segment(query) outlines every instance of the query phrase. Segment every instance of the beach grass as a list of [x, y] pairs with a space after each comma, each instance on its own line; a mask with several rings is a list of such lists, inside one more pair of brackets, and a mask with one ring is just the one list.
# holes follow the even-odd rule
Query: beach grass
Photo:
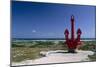
[[[23, 42], [12, 42], [12, 46], [11, 53], [12, 57], [10, 58], [12, 58], [12, 62], [20, 62], [26, 60], [33, 60], [39, 58], [43, 57], [40, 55], [41, 50], [42, 51], [46, 51], [55, 50], [67, 50], [67, 48], [65, 44], [64, 45], [64, 41], [59, 41], [55, 43], [55, 41], [23, 41], [25, 42], [21, 41]], [[95, 43], [96, 45], [95, 41], [84, 41], [84, 43], [85, 45], [80, 49], [85, 50], [90, 50], [95, 52]], [[96, 54], [92, 55], [94, 56], [90, 56], [88, 57], [92, 60], [95, 60]]]

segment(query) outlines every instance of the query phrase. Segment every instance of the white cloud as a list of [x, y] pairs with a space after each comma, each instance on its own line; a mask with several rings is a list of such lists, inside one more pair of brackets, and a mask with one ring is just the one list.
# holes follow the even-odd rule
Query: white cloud
[[36, 30], [32, 30], [33, 33], [36, 33]]

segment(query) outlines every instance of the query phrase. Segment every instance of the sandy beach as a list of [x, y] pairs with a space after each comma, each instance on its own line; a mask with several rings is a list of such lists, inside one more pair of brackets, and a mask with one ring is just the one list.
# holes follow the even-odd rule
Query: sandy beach
[[77, 53], [72, 54], [74, 53], [57, 53], [60, 52], [67, 52], [62, 50], [57, 50], [55, 51], [49, 51], [47, 52], [43, 51], [39, 53], [45, 54], [45, 56], [41, 58], [33, 60], [27, 60], [20, 62], [12, 62], [12, 66], [23, 65], [30, 65], [39, 64], [43, 64], [56, 63], [60, 63], [67, 62], [65, 63], [70, 62], [78, 62], [85, 61], [89, 61], [88, 55], [92, 55], [95, 53], [91, 51], [87, 51], [77, 50]]

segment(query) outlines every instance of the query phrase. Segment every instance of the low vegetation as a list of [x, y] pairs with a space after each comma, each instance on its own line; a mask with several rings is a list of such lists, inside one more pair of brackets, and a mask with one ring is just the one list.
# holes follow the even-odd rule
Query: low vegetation
[[[30, 60], [39, 58], [43, 57], [40, 55], [40, 51], [44, 51], [55, 50], [67, 50], [67, 48], [65, 44], [64, 45], [64, 41], [13, 41], [12, 44], [12, 53], [11, 51], [12, 55], [12, 61], [14, 62], [18, 62], [26, 60]], [[95, 41], [84, 41], [84, 46], [80, 48], [83, 50], [90, 50], [96, 52], [95, 49]], [[94, 56], [89, 56], [89, 57], [92, 61], [95, 60], [96, 54], [92, 55]]]

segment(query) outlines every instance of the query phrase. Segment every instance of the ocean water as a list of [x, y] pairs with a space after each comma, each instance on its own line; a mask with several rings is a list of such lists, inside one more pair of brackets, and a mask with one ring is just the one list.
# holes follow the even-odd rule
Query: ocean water
[[[23, 41], [65, 41], [65, 38], [12, 38], [12, 41], [18, 41], [16, 42]], [[81, 38], [81, 41], [96, 41], [96, 38]]]

